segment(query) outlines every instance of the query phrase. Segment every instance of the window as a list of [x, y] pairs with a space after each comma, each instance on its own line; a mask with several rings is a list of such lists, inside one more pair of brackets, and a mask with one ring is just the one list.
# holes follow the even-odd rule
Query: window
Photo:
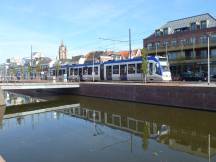
[[207, 36], [201, 36], [200, 39], [200, 43], [207, 43], [208, 39]]
[[94, 67], [94, 71], [95, 75], [98, 75], [98, 67]]
[[180, 39], [181, 45], [186, 45], [186, 39], [182, 39], [181, 41]]
[[208, 21], [205, 20], [201, 21], [200, 25], [201, 23], [200, 28], [203, 29], [207, 28], [207, 22]]
[[211, 57], [214, 57], [215, 59], [216, 55], [216, 49], [212, 49], [211, 52]]
[[163, 34], [166, 35], [168, 35], [168, 28], [164, 28], [163, 30]]
[[88, 67], [84, 67], [83, 70], [83, 75], [88, 75]]
[[147, 45], [147, 49], [150, 50], [152, 49], [152, 43], [148, 43]]
[[160, 36], [161, 35], [161, 31], [159, 29], [155, 31], [155, 36]]
[[92, 75], [92, 67], [88, 67], [88, 75]]
[[70, 68], [70, 75], [73, 75], [73, 70], [74, 72], [73, 68]]
[[137, 65], [137, 73], [141, 73], [142, 71], [142, 65], [143, 64], [139, 63]]
[[190, 40], [190, 44], [193, 44], [193, 46], [196, 42], [196, 38], [195, 37], [191, 37]]
[[176, 46], [177, 45], [177, 41], [176, 40], [172, 40], [174, 41], [171, 41], [172, 46]]
[[157, 64], [154, 64], [154, 72], [159, 75], [161, 75], [161, 71], [160, 68], [159, 63], [155, 63]]
[[56, 74], [56, 70], [52, 70], [51, 72], [51, 76], [55, 76]]
[[168, 53], [168, 56], [169, 60], [176, 60], [177, 58], [177, 53], [175, 52], [170, 52], [172, 53]]
[[207, 58], [207, 50], [201, 50], [200, 53], [200, 58], [203, 59]]
[[62, 74], [65, 74], [65, 69], [63, 69], [62, 72]]
[[196, 30], [196, 23], [194, 22], [190, 24], [190, 26], [192, 31]]
[[149, 74], [152, 75], [153, 75], [153, 63], [149, 63]]
[[106, 66], [106, 73], [107, 79], [111, 79], [112, 75], [112, 66]]
[[78, 69], [76, 67], [74, 70], [74, 75], [78, 75]]
[[162, 67], [163, 72], [165, 72], [169, 71], [169, 67], [165, 65], [163, 66]]
[[209, 37], [211, 38], [210, 41], [215, 43], [216, 41], [216, 34], [213, 34]]
[[135, 64], [128, 64], [128, 74], [134, 74], [135, 72]]
[[156, 42], [155, 45], [157, 48], [160, 47], [160, 42]]
[[113, 74], [119, 74], [119, 65], [114, 65], [113, 68]]

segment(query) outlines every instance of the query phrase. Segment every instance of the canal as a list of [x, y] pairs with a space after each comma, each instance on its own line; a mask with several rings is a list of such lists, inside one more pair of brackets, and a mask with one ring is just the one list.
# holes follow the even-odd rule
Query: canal
[[5, 96], [7, 107], [0, 107], [0, 154], [7, 162], [46, 162], [50, 161], [55, 162], [65, 161], [86, 162], [86, 161], [93, 162], [139, 162], [143, 161], [150, 162], [199, 162], [216, 161], [216, 112], [211, 112], [199, 111], [159, 106], [128, 102], [116, 101], [95, 98], [76, 96], [52, 96], [48, 98], [45, 96], [36, 98], [6, 91]]

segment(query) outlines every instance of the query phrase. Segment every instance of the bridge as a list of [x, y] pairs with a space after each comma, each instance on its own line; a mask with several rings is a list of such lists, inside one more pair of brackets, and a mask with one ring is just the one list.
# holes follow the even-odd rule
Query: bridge
[[3, 90], [16, 90], [27, 89], [25, 90], [30, 89], [56, 89], [73, 88], [79, 88], [80, 86], [78, 82], [73, 82], [67, 83], [61, 82], [53, 83], [49, 82], [47, 83], [0, 83], [0, 88]]

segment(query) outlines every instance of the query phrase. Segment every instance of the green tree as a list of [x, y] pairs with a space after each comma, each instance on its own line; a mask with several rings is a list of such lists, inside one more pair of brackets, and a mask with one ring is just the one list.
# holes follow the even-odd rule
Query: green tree
[[146, 122], [144, 124], [143, 131], [143, 135], [142, 142], [143, 140], [143, 145], [142, 145], [144, 150], [147, 150], [148, 146], [148, 140], [150, 136], [149, 128]]
[[41, 68], [41, 63], [40, 60], [36, 66], [36, 72], [38, 76], [40, 76]]
[[144, 48], [142, 50], [142, 70], [144, 82], [146, 83], [148, 71], [148, 61], [147, 57], [148, 53], [147, 55], [147, 50], [148, 49]]
[[30, 63], [27, 68], [28, 76], [29, 80], [30, 79], [32, 68], [30, 65]]
[[60, 60], [56, 61], [55, 66], [56, 73], [56, 77], [58, 77], [59, 73], [59, 71], [61, 67], [60, 61], [58, 61]]
[[24, 73], [24, 66], [21, 66], [20, 69], [21, 75], [20, 73], [21, 77], [20, 75], [21, 79], [23, 79]]

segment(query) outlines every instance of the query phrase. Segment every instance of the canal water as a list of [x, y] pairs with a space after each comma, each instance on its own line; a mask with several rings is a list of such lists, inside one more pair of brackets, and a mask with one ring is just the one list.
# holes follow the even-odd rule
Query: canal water
[[[0, 154], [7, 162], [61, 162], [67, 161], [82, 162], [139, 162], [143, 161], [150, 162], [199, 162], [216, 161], [216, 113], [175, 108], [142, 104], [129, 102], [116, 101], [101, 99], [76, 96], [54, 96], [48, 100], [45, 98], [41, 99], [25, 96], [25, 100], [22, 105], [13, 105], [9, 102], [10, 107], [0, 107]], [[13, 98], [18, 98], [24, 95], [13, 94]]]

